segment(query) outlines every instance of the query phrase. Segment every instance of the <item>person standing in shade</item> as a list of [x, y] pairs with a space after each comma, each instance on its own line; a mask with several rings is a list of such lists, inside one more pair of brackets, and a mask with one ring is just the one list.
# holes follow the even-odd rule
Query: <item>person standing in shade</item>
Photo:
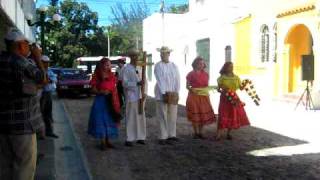
[[99, 62], [96, 68], [91, 81], [92, 90], [96, 95], [91, 109], [88, 126], [88, 133], [94, 137], [100, 140], [100, 149], [103, 151], [109, 148], [114, 148], [114, 146], [110, 143], [110, 139], [118, 137], [118, 131], [119, 121], [120, 119], [115, 115], [120, 114], [120, 106], [116, 86], [117, 80], [115, 76], [111, 71], [111, 61], [107, 58], [102, 58]]
[[45, 135], [50, 137], [57, 138], [59, 137], [53, 132], [53, 127], [52, 122], [53, 124], [52, 107], [52, 92], [54, 92], [56, 88], [57, 76], [57, 75], [52, 72], [49, 68], [49, 64], [50, 60], [48, 56], [44, 55], [43, 55], [41, 59], [44, 65], [45, 70], [47, 74], [48, 83], [43, 87], [43, 90], [41, 95], [40, 102], [41, 111], [43, 119], [45, 126]]
[[174, 63], [169, 61], [169, 57], [172, 50], [165, 46], [160, 47], [162, 48], [156, 49], [160, 52], [161, 60], [160, 62], [156, 63], [155, 67], [154, 72], [156, 78], [155, 93], [155, 97], [157, 101], [157, 114], [160, 125], [160, 131], [159, 144], [161, 145], [168, 144], [172, 144], [178, 141], [178, 138], [176, 136], [176, 128], [177, 112], [179, 95], [180, 85], [180, 77], [179, 73], [178, 68]]
[[237, 129], [243, 126], [250, 125], [248, 118], [244, 109], [244, 104], [237, 95], [236, 90], [242, 90], [241, 82], [239, 77], [233, 72], [233, 62], [226, 62], [223, 66], [220, 71], [221, 76], [217, 79], [218, 83], [218, 87], [221, 94], [220, 97], [218, 123], [218, 128], [217, 133], [216, 140], [220, 140], [222, 135], [223, 130], [227, 129], [227, 139], [230, 140], [232, 139], [231, 132], [232, 129]]
[[[136, 68], [139, 55], [138, 51], [134, 49], [130, 49], [128, 52], [128, 56], [130, 57], [130, 64], [128, 64], [123, 68], [122, 75], [122, 81], [124, 89], [126, 103], [125, 108], [126, 106], [126, 125], [127, 139], [125, 143], [126, 146], [133, 146], [133, 142], [135, 141], [139, 144], [145, 144], [146, 134], [146, 123], [145, 114], [143, 110], [141, 114], [139, 114], [139, 101], [142, 96], [141, 87], [144, 83], [139, 76]], [[143, 105], [144, 107], [144, 102]]]
[[188, 120], [192, 122], [194, 133], [194, 138], [196, 139], [201, 138], [199, 139], [204, 139], [202, 132], [203, 126], [206, 125], [211, 124], [215, 121], [215, 117], [213, 109], [210, 100], [208, 91], [205, 95], [200, 93], [201, 88], [205, 88], [208, 87], [209, 76], [207, 72], [205, 71], [206, 65], [202, 57], [196, 57], [192, 64], [193, 70], [189, 72], [186, 78], [187, 82], [187, 88], [189, 91], [186, 103], [186, 107], [187, 115]]
[[0, 56], [0, 119], [0, 179], [7, 180], [11, 179], [20, 180], [33, 180], [35, 175], [36, 167], [37, 145], [36, 132], [43, 128], [43, 123], [40, 110], [40, 106], [37, 86], [41, 85], [45, 80], [45, 73], [43, 65], [41, 61], [41, 52], [39, 48], [32, 46], [31, 53], [33, 55], [35, 64], [31, 63], [27, 58], [30, 53], [30, 48], [28, 39], [23, 35], [21, 31], [13, 27], [5, 36], [6, 52], [2, 52]]
[[120, 107], [123, 107], [125, 102], [124, 97], [123, 87], [122, 82], [122, 72], [126, 62], [125, 63], [126, 59], [124, 58], [122, 58], [118, 60], [118, 67], [117, 67], [115, 75], [116, 75], [118, 81], [117, 84], [118, 96], [119, 94]]

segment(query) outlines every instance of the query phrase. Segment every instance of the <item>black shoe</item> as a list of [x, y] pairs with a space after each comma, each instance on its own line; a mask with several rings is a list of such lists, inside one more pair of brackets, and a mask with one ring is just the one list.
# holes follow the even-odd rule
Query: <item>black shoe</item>
[[135, 143], [145, 145], [145, 143], [146, 145], [145, 140], [139, 140]]
[[166, 140], [178, 142], [180, 140], [176, 137], [170, 137]]
[[229, 134], [227, 134], [227, 140], [232, 140], [232, 136]]
[[126, 141], [125, 144], [126, 145], [124, 146], [133, 147], [133, 143], [129, 141]]
[[198, 134], [198, 137], [203, 140], [206, 139], [202, 134]]
[[102, 151], [106, 151], [107, 149], [106, 145], [102, 143], [100, 145], [100, 150]]
[[59, 138], [59, 136], [53, 133], [47, 133], [46, 136], [54, 138]]
[[193, 137], [193, 139], [199, 139], [200, 138], [198, 134], [194, 134]]
[[162, 145], [166, 145], [167, 144], [165, 139], [160, 139], [158, 142], [158, 144]]

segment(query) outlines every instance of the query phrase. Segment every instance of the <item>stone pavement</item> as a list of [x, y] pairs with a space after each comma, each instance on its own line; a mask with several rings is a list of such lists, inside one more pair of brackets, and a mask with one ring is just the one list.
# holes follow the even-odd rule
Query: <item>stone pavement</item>
[[86, 158], [83, 154], [82, 149], [74, 132], [72, 124], [70, 122], [68, 114], [65, 111], [64, 105], [61, 101], [54, 97], [53, 106], [54, 130], [57, 135], [59, 135], [58, 139], [47, 138], [44, 140], [38, 140], [38, 153], [42, 153], [45, 155], [38, 162], [36, 173], [36, 180], [51, 180], [55, 179], [60, 180], [88, 180], [92, 179], [90, 172], [88, 169]]

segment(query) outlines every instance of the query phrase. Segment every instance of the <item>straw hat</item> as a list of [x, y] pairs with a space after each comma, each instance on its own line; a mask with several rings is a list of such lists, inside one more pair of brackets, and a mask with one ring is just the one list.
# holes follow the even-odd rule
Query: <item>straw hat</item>
[[129, 56], [139, 55], [139, 51], [138, 50], [134, 48], [130, 48], [127, 53], [128, 56], [131, 57]]
[[173, 50], [166, 46], [162, 46], [161, 48], [157, 48], [157, 51], [161, 53], [165, 53], [168, 52], [169, 53], [173, 51]]

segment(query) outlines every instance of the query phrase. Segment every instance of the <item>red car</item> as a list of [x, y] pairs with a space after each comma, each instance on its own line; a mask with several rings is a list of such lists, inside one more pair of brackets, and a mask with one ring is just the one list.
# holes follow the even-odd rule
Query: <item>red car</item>
[[92, 95], [91, 94], [90, 75], [89, 75], [82, 70], [80, 69], [63, 68], [59, 70], [57, 86], [56, 90], [59, 97], [63, 96], [66, 94], [85, 94], [88, 96]]

